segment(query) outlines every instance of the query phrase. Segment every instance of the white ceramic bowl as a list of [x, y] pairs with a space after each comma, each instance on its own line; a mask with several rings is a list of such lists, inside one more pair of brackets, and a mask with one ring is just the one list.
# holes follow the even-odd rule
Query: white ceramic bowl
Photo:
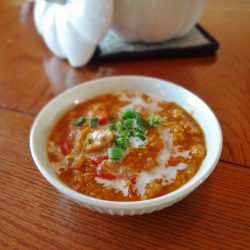
[[[139, 215], [163, 209], [179, 201], [196, 189], [211, 173], [215, 167], [219, 159], [222, 148], [222, 135], [220, 126], [214, 114], [208, 106], [198, 97], [184, 88], [170, 82], [154, 78], [135, 76], [120, 76], [116, 77], [110, 77], [94, 80], [69, 89], [52, 100], [45, 106], [35, 119], [30, 136], [30, 143], [31, 153], [38, 168], [44, 177], [57, 189], [72, 200], [82, 206], [98, 212], [114, 215]], [[116, 202], [97, 199], [86, 196], [75, 191], [64, 184], [56, 175], [50, 166], [47, 155], [46, 148], [47, 140], [52, 127], [62, 114], [71, 107], [78, 101], [83, 101], [95, 96], [105, 93], [118, 90], [127, 90], [141, 91], [160, 96], [169, 101], [175, 101], [189, 112], [194, 110], [194, 117], [202, 127], [205, 134], [207, 146], [207, 155], [198, 173], [185, 185], [172, 193], [156, 198], [150, 200], [131, 202]]]

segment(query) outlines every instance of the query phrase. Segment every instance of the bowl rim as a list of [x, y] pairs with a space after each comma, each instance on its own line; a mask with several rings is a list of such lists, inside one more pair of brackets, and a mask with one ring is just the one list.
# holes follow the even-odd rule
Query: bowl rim
[[[202, 183], [212, 172], [218, 163], [222, 149], [222, 133], [220, 125], [215, 115], [208, 105], [198, 96], [187, 89], [175, 83], [162, 79], [153, 77], [134, 75], [123, 75], [119, 76], [113, 76], [103, 77], [80, 83], [79, 84], [64, 91], [50, 100], [40, 111], [33, 122], [30, 133], [30, 151], [35, 164], [41, 173], [47, 180], [48, 182], [65, 195], [70, 197], [76, 201], [86, 204], [86, 206], [95, 206], [100, 208], [120, 210], [135, 210], [161, 206], [167, 203], [175, 202], [176, 198], [183, 198], [190, 193]], [[98, 199], [84, 195], [72, 189], [64, 184], [58, 177], [50, 175], [43, 166], [35, 147], [35, 142], [38, 125], [44, 114], [55, 102], [76, 91], [83, 88], [87, 88], [104, 81], [122, 80], [127, 79], [129, 80], [136, 79], [140, 81], [149, 80], [160, 82], [163, 84], [167, 84], [171, 86], [194, 96], [208, 109], [213, 120], [218, 134], [217, 154], [213, 156], [213, 158], [209, 165], [211, 165], [201, 176], [194, 184], [190, 181], [196, 177], [199, 171], [196, 174], [191, 180], [184, 185], [171, 193], [155, 198], [147, 200], [123, 202], [121, 201], [111, 201]], [[103, 94], [111, 91], [102, 91]], [[66, 112], [65, 108], [62, 112]]]

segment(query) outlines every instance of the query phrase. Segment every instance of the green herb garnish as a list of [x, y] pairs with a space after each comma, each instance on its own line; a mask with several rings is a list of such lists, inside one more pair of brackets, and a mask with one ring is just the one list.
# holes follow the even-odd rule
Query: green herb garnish
[[84, 146], [88, 146], [87, 145], [92, 143], [90, 142], [92, 142], [90, 137], [88, 136], [87, 136], [84, 142]]
[[147, 140], [146, 139], [143, 135], [138, 133], [139, 134], [137, 134], [134, 136], [142, 140], [143, 141]]
[[123, 153], [121, 148], [115, 147], [111, 147], [113, 148], [109, 148], [108, 151], [108, 155], [109, 159], [118, 160], [122, 160], [122, 157]]
[[129, 118], [127, 118], [124, 123], [125, 126], [129, 128], [132, 128], [133, 124], [133, 119]]
[[160, 124], [160, 116], [156, 116], [152, 115], [148, 117], [147, 116], [146, 120], [149, 124], [150, 127], [155, 127], [155, 126]]
[[135, 109], [131, 108], [133, 109], [128, 109], [123, 113], [121, 115], [122, 119], [125, 120], [128, 118], [135, 118], [135, 111], [136, 113]]
[[90, 123], [90, 127], [96, 127], [97, 126], [97, 122], [98, 118], [97, 117], [93, 117], [92, 119], [91, 117]]
[[77, 121], [76, 120], [73, 124], [74, 126], [78, 126], [82, 125], [85, 120], [86, 119], [82, 116], [78, 118]]
[[[115, 147], [107, 149], [110, 151], [109, 155], [109, 159], [118, 159], [118, 160], [122, 159], [122, 154], [130, 145], [130, 137], [137, 137], [143, 142], [139, 147], [146, 145], [148, 141], [147, 140], [145, 136], [145, 135], [148, 131], [148, 127], [153, 127], [159, 124], [160, 122], [160, 117], [158, 116], [150, 116], [144, 120], [141, 114], [134, 109], [132, 108], [124, 111], [121, 115], [122, 120], [108, 126], [108, 130], [109, 129], [116, 132], [115, 143]], [[113, 153], [113, 149], [114, 151], [116, 153]]]
[[112, 131], [112, 130], [116, 130], [116, 124], [110, 124], [109, 126], [108, 124], [108, 129]]
[[125, 151], [130, 145], [130, 141], [129, 138], [128, 138], [124, 136], [117, 136], [115, 139], [115, 145]]

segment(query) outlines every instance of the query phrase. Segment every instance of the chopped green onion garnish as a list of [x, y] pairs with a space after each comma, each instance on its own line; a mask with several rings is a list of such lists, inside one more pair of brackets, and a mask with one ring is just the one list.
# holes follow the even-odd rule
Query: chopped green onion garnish
[[134, 128], [134, 131], [137, 133], [142, 133], [140, 134], [144, 133], [138, 128]]
[[122, 136], [126, 136], [124, 137], [130, 136], [130, 131], [129, 130], [126, 130], [122, 131]]
[[86, 145], [91, 144], [91, 138], [88, 136], [87, 136], [84, 142], [84, 146], [88, 146]]
[[126, 150], [126, 148], [130, 146], [130, 142], [128, 138], [124, 137], [116, 137], [115, 139], [115, 143], [117, 147], [121, 148], [122, 150]]
[[128, 117], [125, 121], [125, 123], [124, 123], [126, 127], [132, 128], [133, 124], [133, 119], [129, 118]]
[[131, 145], [130, 141], [130, 137], [136, 137], [143, 141], [143, 142], [139, 147], [145, 146], [144, 145], [148, 142], [145, 136], [145, 135], [148, 131], [148, 128], [159, 124], [160, 122], [160, 117], [158, 116], [149, 116], [145, 121], [141, 114], [141, 113], [138, 112], [133, 108], [124, 111], [121, 115], [122, 120], [108, 126], [108, 129], [112, 130], [116, 132], [115, 143], [115, 148], [119, 148], [121, 151], [125, 150]]
[[123, 113], [121, 115], [122, 119], [126, 120], [128, 118], [135, 118], [135, 109], [131, 108], [133, 109], [128, 109]]
[[160, 116], [156, 116], [152, 115], [146, 118], [146, 119], [148, 122], [150, 127], [153, 127], [160, 124]]
[[135, 111], [135, 117], [137, 121], [138, 122], [142, 122], [142, 117], [140, 113]]
[[117, 132], [120, 133], [123, 131], [123, 124], [120, 122], [119, 121], [116, 125]]
[[108, 127], [109, 130], [116, 130], [116, 124], [110, 124]]
[[122, 157], [123, 153], [121, 148], [115, 147], [111, 147], [113, 148], [108, 148], [108, 155], [109, 159], [120, 160], [122, 160]]
[[147, 131], [147, 127], [145, 123], [143, 122], [138, 122], [137, 124], [137, 128], [143, 132], [144, 133], [148, 132]]
[[73, 126], [78, 126], [82, 125], [85, 120], [86, 119], [82, 116], [78, 118], [78, 120], [73, 123], [75, 125]]
[[90, 127], [96, 127], [97, 125], [97, 117], [93, 117], [92, 119], [91, 117], [90, 123]]
[[138, 133], [139, 134], [137, 134], [134, 136], [142, 140], [143, 141], [147, 140], [146, 139], [144, 136]]

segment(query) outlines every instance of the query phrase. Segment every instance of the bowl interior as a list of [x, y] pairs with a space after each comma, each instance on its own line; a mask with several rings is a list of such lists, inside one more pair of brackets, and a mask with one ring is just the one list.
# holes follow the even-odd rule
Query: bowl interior
[[[111, 204], [124, 209], [132, 209], [146, 206], [149, 204], [161, 205], [167, 202], [171, 202], [191, 192], [206, 179], [213, 170], [219, 159], [222, 147], [222, 135], [220, 126], [214, 114], [208, 106], [198, 97], [189, 91], [177, 85], [170, 82], [154, 78], [135, 76], [120, 76], [118, 77], [110, 77], [94, 80], [87, 83], [80, 84], [75, 87], [68, 90], [59, 95], [48, 103], [37, 116], [31, 130], [30, 139], [30, 143], [31, 153], [38, 168], [44, 177], [54, 186], [60, 191], [70, 197], [78, 201], [102, 207], [110, 207]], [[135, 202], [115, 202], [99, 200], [80, 194], [63, 184], [55, 174], [50, 166], [47, 155], [46, 148], [48, 136], [55, 122], [62, 116], [65, 111], [69, 109], [77, 103], [101, 94], [111, 92], [117, 90], [133, 90], [155, 95], [159, 96], [168, 101], [174, 101], [189, 112], [193, 111], [193, 115], [202, 128], [205, 134], [207, 146], [207, 155], [199, 171], [189, 182], [179, 189], [171, 193], [161, 197], [150, 200]]]

